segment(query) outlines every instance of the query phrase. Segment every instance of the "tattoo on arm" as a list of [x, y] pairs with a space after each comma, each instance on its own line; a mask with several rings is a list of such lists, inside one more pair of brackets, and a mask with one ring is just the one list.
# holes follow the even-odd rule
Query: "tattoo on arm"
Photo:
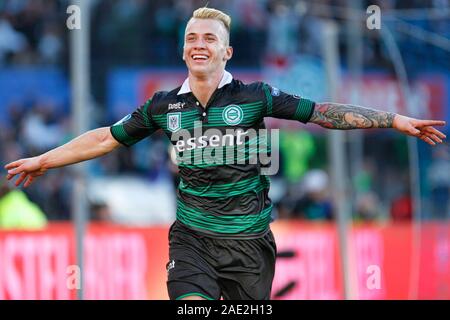
[[344, 130], [349, 129], [380, 128], [392, 128], [395, 113], [386, 112], [362, 107], [353, 105], [330, 103], [316, 103], [314, 112], [310, 120], [310, 122], [317, 124], [325, 128], [334, 129], [340, 129]]

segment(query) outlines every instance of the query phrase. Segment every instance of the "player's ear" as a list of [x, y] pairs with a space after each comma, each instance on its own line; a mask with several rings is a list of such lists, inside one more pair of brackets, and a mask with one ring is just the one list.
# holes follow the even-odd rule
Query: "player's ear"
[[224, 61], [227, 61], [231, 59], [233, 54], [233, 48], [230, 46], [229, 46], [226, 48], [226, 52], [224, 57]]

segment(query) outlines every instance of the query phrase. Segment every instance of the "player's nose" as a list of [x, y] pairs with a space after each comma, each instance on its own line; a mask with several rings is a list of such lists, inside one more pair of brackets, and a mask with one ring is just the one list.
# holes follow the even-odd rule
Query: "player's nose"
[[197, 49], [201, 49], [206, 47], [206, 43], [203, 39], [199, 38], [201, 39], [197, 39], [194, 44], [194, 48]]

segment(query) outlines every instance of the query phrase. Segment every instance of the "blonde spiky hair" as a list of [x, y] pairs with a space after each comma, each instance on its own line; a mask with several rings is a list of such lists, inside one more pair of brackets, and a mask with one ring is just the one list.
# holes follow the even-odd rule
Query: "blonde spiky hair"
[[211, 19], [221, 21], [224, 26], [227, 32], [227, 37], [226, 41], [227, 45], [229, 43], [229, 39], [231, 24], [231, 17], [223, 12], [213, 8], [204, 7], [197, 9], [194, 11], [192, 16], [190, 20], [194, 19]]

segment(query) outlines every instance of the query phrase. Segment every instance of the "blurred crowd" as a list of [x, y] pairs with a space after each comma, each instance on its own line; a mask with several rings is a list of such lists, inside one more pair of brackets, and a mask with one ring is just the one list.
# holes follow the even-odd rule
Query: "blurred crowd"
[[[330, 0], [302, 1], [293, 0], [216, 0], [208, 2], [209, 6], [225, 10], [233, 18], [231, 34], [232, 45], [246, 50], [236, 50], [232, 65], [250, 67], [260, 66], [268, 59], [300, 53], [320, 54], [320, 40], [317, 36], [324, 20], [334, 20], [341, 28], [339, 39], [343, 58], [348, 46], [346, 33], [347, 21], [355, 17], [351, 10], [344, 9], [351, 3], [353, 9], [365, 12], [369, 5], [378, 4], [384, 17], [383, 23], [394, 31], [402, 29], [405, 33], [395, 33], [396, 39], [404, 49], [405, 59], [414, 59], [425, 53], [429, 59], [423, 63], [449, 66], [444, 52], [428, 43], [415, 41], [408, 33], [418, 27], [445, 37], [449, 37], [448, 0], [388, 0], [366, 1]], [[184, 65], [180, 58], [185, 24], [194, 9], [206, 5], [204, 0], [151, 0], [91, 0], [92, 33], [91, 37], [93, 68], [103, 68], [113, 64], [148, 64], [164, 66], [175, 66]], [[66, 28], [67, 8], [72, 2], [66, 0], [0, 0], [0, 65], [46, 64], [67, 65], [68, 32]], [[359, 18], [367, 39], [363, 42], [364, 65], [368, 67], [386, 66], [389, 60], [377, 33], [365, 28], [367, 15]], [[405, 30], [405, 25], [393, 23], [400, 20], [410, 24], [410, 30]], [[427, 10], [408, 13], [408, 9], [428, 8]], [[395, 19], [390, 18], [392, 10], [397, 10]]]
[[[356, 3], [363, 12], [369, 4], [379, 4], [382, 11], [424, 8], [440, 10], [449, 8], [449, 0], [392, 0], [370, 1], [320, 0], [315, 1], [273, 0], [212, 0], [207, 6], [225, 10], [232, 16], [231, 44], [236, 48], [231, 67], [259, 68], [268, 63], [283, 63], [287, 58], [299, 53], [321, 56], [321, 43], [316, 34], [326, 19], [332, 19], [340, 26], [339, 43], [343, 66], [347, 63], [344, 58], [349, 47], [345, 30], [347, 13], [343, 8], [349, 3]], [[137, 66], [182, 67], [181, 50], [185, 23], [194, 9], [205, 5], [205, 1], [193, 0], [91, 0], [92, 13], [91, 52], [92, 93], [96, 104], [94, 127], [112, 123], [105, 115], [108, 71], [117, 66]], [[68, 73], [68, 33], [66, 28], [67, 8], [72, 2], [63, 0], [0, 0], [0, 68], [36, 66], [55, 66]], [[277, 208], [276, 213], [281, 218], [298, 217], [309, 219], [334, 219], [335, 215], [329, 190], [330, 180], [327, 170], [325, 137], [294, 130], [282, 134], [280, 150], [282, 162], [281, 172], [274, 177], [271, 194]], [[404, 139], [382, 136], [365, 141], [367, 153], [358, 171], [352, 173], [349, 192], [355, 200], [351, 206], [355, 219], [411, 219], [413, 205], [408, 183], [408, 164]], [[1, 112], [8, 116], [0, 131], [0, 163], [4, 164], [16, 159], [40, 154], [71, 139], [70, 116], [63, 112], [64, 107], [30, 98], [29, 101], [1, 106]], [[101, 159], [90, 162], [89, 169], [91, 176], [131, 174], [142, 177], [151, 183], [167, 180], [177, 184], [176, 170], [169, 160], [168, 143], [161, 135], [156, 134], [151, 140], [144, 141], [131, 149], [122, 149]], [[72, 175], [70, 167], [50, 172], [26, 192], [28, 198], [39, 205], [50, 220], [70, 219], [71, 207]], [[409, 73], [413, 74], [420, 68], [439, 68], [449, 71], [448, 52], [425, 42], [421, 42], [404, 33], [395, 32]], [[432, 205], [437, 200], [441, 209], [431, 209], [431, 217], [447, 216], [449, 208], [450, 177], [439, 173], [449, 172], [448, 148], [431, 163], [425, 175]], [[363, 67], [393, 69], [378, 33], [364, 30], [363, 53]], [[405, 16], [403, 20], [412, 25], [445, 37], [450, 36], [450, 19], [428, 19], [427, 14], [437, 14], [428, 10], [415, 17]], [[107, 203], [91, 201], [92, 219], [110, 219]], [[395, 20], [387, 20], [388, 25], [396, 32]], [[386, 148], [391, 148], [390, 158], [386, 159]]]

